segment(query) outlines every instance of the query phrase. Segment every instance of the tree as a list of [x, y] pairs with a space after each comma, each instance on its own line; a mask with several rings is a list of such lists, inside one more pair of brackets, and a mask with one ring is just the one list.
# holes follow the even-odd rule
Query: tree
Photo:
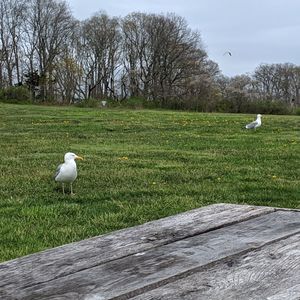
[[59, 61], [55, 65], [55, 75], [57, 87], [57, 91], [59, 95], [59, 99], [58, 101], [65, 104], [69, 104], [73, 102], [76, 97], [76, 91], [79, 84], [80, 86], [80, 79], [82, 75], [82, 70], [76, 60], [67, 53], [61, 57]]
[[82, 65], [84, 72], [87, 89], [87, 97], [104, 98], [117, 98], [117, 93], [115, 83], [120, 63], [120, 41], [119, 22], [117, 18], [110, 18], [105, 13], [101, 12], [89, 19], [83, 22], [82, 27], [82, 38], [81, 42], [78, 46], [79, 54], [82, 60]]
[[253, 76], [254, 84], [256, 91], [260, 96], [260, 98], [279, 101], [291, 105], [300, 101], [299, 96], [300, 80], [299, 67], [292, 64], [287, 63], [283, 64], [263, 64], [258, 67], [255, 71]]
[[8, 85], [11, 86], [15, 83], [18, 83], [22, 81], [21, 68], [21, 35], [22, 26], [24, 22], [26, 13], [26, 8], [25, 1], [9, 0], [0, 0], [0, 86], [4, 87]]
[[186, 21], [182, 18], [173, 14], [163, 15], [135, 13], [126, 16], [122, 23], [123, 43], [124, 54], [123, 59], [123, 65], [127, 75], [123, 77], [123, 81], [128, 83], [128, 94], [134, 97], [138, 95], [153, 101], [158, 101], [164, 106], [169, 99], [177, 99], [183, 96], [187, 93], [187, 83], [195, 77], [202, 74], [203, 69], [203, 65], [207, 56], [201, 45], [200, 35], [188, 28]]
[[29, 72], [33, 72], [35, 69], [39, 69], [40, 83], [40, 97], [42, 101], [53, 98], [54, 96], [54, 85], [55, 81], [54, 74], [54, 70], [55, 62], [63, 50], [63, 46], [72, 34], [73, 31], [76, 24], [65, 1], [43, 0], [31, 0], [28, 5], [28, 11], [26, 25], [25, 29], [26, 33], [26, 55], [29, 60]]
[[29, 89], [31, 93], [31, 99], [36, 99], [36, 93], [40, 84], [40, 77], [38, 73], [38, 70], [34, 70], [36, 71], [25, 73], [24, 75], [25, 79], [25, 83]]

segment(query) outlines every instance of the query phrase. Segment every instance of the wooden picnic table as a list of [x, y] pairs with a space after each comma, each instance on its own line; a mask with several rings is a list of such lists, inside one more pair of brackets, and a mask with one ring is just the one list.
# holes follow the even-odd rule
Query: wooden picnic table
[[51, 249], [0, 264], [0, 299], [76, 299], [95, 300], [118, 299], [148, 300], [153, 299], [167, 300], [187, 299], [192, 300], [239, 299], [300, 300], [300, 211], [244, 205], [224, 204], [215, 204], [130, 228]]

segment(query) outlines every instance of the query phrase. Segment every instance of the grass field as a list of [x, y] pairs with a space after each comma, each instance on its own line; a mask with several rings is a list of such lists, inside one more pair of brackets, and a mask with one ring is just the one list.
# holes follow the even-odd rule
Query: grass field
[[[246, 131], [243, 126], [256, 117], [252, 115], [224, 114], [209, 114], [163, 111], [137, 110], [100, 110], [69, 107], [53, 107], [0, 104], [0, 154], [1, 158], [0, 179], [0, 262], [52, 247], [130, 226], [209, 204], [222, 202], [300, 208], [299, 175], [299, 116], [263, 116], [263, 126], [255, 131]], [[86, 159], [77, 163], [79, 175], [74, 185], [75, 196], [62, 195], [60, 188], [52, 178], [58, 164], [63, 162], [64, 152], [72, 151]]]

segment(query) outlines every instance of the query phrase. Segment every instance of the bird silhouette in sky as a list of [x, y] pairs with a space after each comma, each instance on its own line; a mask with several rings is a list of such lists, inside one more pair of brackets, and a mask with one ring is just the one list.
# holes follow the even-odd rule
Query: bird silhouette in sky
[[232, 53], [230, 51], [226, 51], [223, 55], [224, 57], [227, 53], [229, 56], [232, 56]]

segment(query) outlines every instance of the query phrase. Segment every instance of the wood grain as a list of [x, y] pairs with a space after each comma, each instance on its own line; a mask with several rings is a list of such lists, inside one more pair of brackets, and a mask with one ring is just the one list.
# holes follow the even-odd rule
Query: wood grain
[[20, 289], [29, 285], [34, 285], [39, 283], [46, 282], [106, 263], [114, 260], [141, 252], [182, 239], [199, 234], [262, 215], [274, 212], [275, 208], [265, 207], [259, 207], [228, 204], [217, 204], [194, 210], [127, 229], [117, 231], [113, 233], [62, 246], [0, 264], [0, 290], [10, 285], [13, 288]]
[[157, 299], [164, 300], [212, 300], [235, 299], [260, 300], [264, 299], [269, 300], [300, 300], [300, 249], [299, 245], [300, 237], [300, 233], [292, 236], [243, 255], [233, 257], [220, 262], [209, 268], [196, 273], [192, 275], [139, 296], [132, 298], [132, 300], [153, 300]]
[[[162, 245], [136, 251], [132, 254], [113, 259], [107, 260], [73, 273], [61, 275], [57, 278], [40, 283], [35, 280], [27, 281], [27, 285], [12, 278], [5, 277], [5, 281], [1, 283], [0, 295], [5, 299], [127, 299], [145, 293], [165, 285], [196, 273], [200, 274], [204, 271], [223, 261], [227, 261], [229, 265], [234, 265], [236, 260], [240, 257], [244, 257], [248, 253], [262, 248], [300, 232], [299, 212], [291, 211], [275, 211], [275, 212], [263, 215], [243, 221], [237, 222], [232, 221], [230, 226], [222, 226], [215, 230], [202, 231], [198, 234], [187, 233], [179, 239], [173, 238], [174, 241]], [[170, 234], [171, 228], [176, 227], [176, 218], [165, 228], [170, 230], [165, 233]], [[44, 274], [47, 274], [47, 264], [43, 264]], [[211, 219], [210, 222], [216, 222], [220, 219]], [[140, 238], [145, 236], [145, 232], [140, 233]], [[194, 221], [194, 227], [199, 226]], [[257, 280], [264, 277], [260, 275]], [[238, 283], [243, 279], [237, 279]], [[219, 288], [225, 288], [226, 284]], [[299, 268], [296, 263], [295, 268]], [[52, 271], [50, 268], [50, 276]]]

